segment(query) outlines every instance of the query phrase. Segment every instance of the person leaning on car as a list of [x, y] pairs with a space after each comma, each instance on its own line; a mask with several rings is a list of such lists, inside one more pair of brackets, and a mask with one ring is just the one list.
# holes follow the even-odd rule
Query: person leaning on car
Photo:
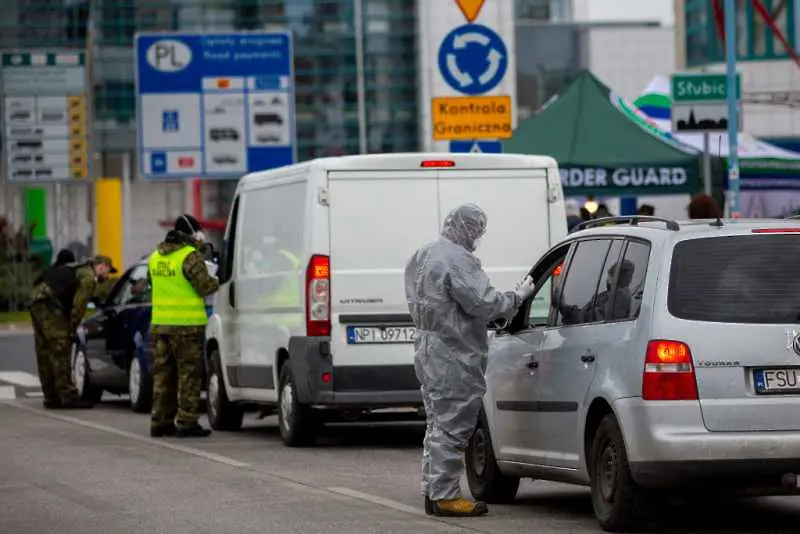
[[56, 264], [45, 271], [37, 280], [30, 296], [30, 311], [34, 330], [37, 365], [44, 396], [44, 406], [48, 409], [64, 408], [69, 409], [91, 408], [93, 404], [82, 401], [71, 379], [69, 360], [70, 339], [86, 313], [86, 309], [98, 283], [117, 271], [108, 257], [98, 256], [89, 261], [81, 264], [70, 263]]

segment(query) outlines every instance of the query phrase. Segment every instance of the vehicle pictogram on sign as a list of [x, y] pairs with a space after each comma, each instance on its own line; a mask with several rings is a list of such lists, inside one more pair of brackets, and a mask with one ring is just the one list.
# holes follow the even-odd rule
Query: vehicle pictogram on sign
[[454, 29], [445, 37], [440, 46], [438, 56], [439, 69], [446, 83], [455, 90], [466, 95], [475, 95], [487, 93], [496, 87], [504, 79], [508, 66], [508, 53], [505, 44], [499, 35], [488, 27], [477, 24], [466, 24]]

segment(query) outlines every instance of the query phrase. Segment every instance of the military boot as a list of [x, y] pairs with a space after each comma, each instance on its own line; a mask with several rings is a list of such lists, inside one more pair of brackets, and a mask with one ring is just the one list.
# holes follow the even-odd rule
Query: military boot
[[466, 517], [479, 516], [488, 513], [488, 508], [485, 503], [472, 501], [462, 498], [457, 499], [432, 501], [433, 515], [451, 517]]
[[176, 428], [174, 424], [166, 424], [162, 425], [152, 425], [150, 431], [150, 436], [155, 438], [166, 437], [164, 436], [171, 437], [176, 435]]
[[180, 426], [176, 428], [176, 436], [179, 438], [204, 438], [210, 436], [211, 430], [203, 428], [200, 424], [196, 424], [188, 427], [180, 427]]
[[45, 409], [60, 409], [62, 408], [62, 404], [60, 400], [61, 399], [56, 398], [54, 399], [46, 399], [43, 401], [43, 405]]
[[80, 399], [73, 399], [66, 402], [62, 402], [61, 407], [63, 409], [91, 409], [96, 405], [92, 402]]

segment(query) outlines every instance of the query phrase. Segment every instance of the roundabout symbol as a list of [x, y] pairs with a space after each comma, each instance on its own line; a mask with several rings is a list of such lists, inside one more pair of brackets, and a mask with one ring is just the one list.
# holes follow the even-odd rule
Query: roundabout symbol
[[446, 83], [455, 90], [463, 94], [472, 95], [482, 94], [492, 90], [503, 80], [508, 67], [508, 53], [505, 45], [499, 35], [489, 28], [478, 24], [466, 24], [452, 30], [442, 41], [438, 54], [438, 63], [440, 71]]

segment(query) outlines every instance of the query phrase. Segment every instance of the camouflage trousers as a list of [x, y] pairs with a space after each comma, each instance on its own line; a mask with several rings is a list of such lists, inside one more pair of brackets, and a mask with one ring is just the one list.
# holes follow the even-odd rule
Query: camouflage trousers
[[203, 367], [204, 363], [203, 350], [204, 334], [188, 327], [184, 333], [179, 329], [173, 329], [168, 333], [154, 333], [155, 347], [153, 378], [153, 405], [151, 415], [151, 426], [161, 426], [174, 423], [181, 428], [188, 428], [197, 424], [202, 387]]
[[70, 361], [70, 339], [71, 333], [68, 323], [61, 310], [50, 306], [44, 303], [33, 303], [30, 309], [34, 334], [37, 368], [45, 401], [68, 403], [78, 399], [78, 393], [72, 381]]

